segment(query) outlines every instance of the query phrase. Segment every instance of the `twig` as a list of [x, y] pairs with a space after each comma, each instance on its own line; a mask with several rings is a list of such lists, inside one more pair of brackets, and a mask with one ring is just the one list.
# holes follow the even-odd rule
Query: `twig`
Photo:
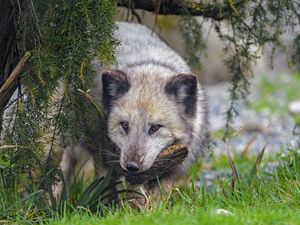
[[95, 100], [88, 92], [88, 91], [86, 92], [80, 89], [77, 89], [78, 91], [94, 105], [96, 110], [100, 117], [101, 117], [105, 116], [103, 114], [103, 112], [101, 108], [97, 102]]
[[131, 8], [132, 15], [134, 15], [138, 21], [138, 23], [143, 24], [141, 18], [134, 8]]
[[24, 56], [21, 59], [15, 68], [9, 76], [5, 82], [0, 89], [0, 105], [3, 104], [3, 99], [7, 99], [5, 98], [9, 91], [11, 87], [16, 81], [18, 79], [19, 75], [21, 72], [26, 63], [30, 57], [31, 56], [30, 52], [26, 52]]
[[130, 5], [131, 12], [133, 16], [135, 16], [138, 21], [138, 23], [142, 24], [142, 20], [140, 16], [135, 9], [133, 1]]
[[253, 144], [256, 140], [257, 139], [257, 135], [256, 135], [252, 137], [246, 144], [244, 149], [241, 154], [242, 157], [245, 157], [249, 152], [250, 151]]
[[28, 147], [19, 145], [2, 145], [1, 147], [0, 145], [0, 150], [4, 149], [15, 148], [21, 148], [28, 149]]
[[[32, 0], [30, 2], [30, 4], [32, 12], [33, 15], [36, 21], [36, 25], [39, 35], [40, 38], [42, 35], [40, 30], [38, 17], [36, 11]], [[38, 40], [39, 42], [39, 39]]]
[[155, 26], [156, 26], [159, 13], [161, 6], [161, 0], [159, 0], [155, 10], [155, 19], [154, 24], [152, 28], [152, 34], [154, 32]]

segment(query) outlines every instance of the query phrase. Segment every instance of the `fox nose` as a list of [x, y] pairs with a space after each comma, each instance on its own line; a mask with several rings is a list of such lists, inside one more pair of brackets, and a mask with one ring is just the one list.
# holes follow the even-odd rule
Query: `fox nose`
[[132, 161], [133, 162], [128, 162], [126, 168], [129, 172], [136, 172], [140, 169], [138, 164], [137, 163]]

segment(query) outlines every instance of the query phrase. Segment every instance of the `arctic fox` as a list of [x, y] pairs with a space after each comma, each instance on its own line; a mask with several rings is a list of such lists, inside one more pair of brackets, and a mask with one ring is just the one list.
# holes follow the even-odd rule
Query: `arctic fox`
[[[109, 149], [102, 149], [102, 159], [97, 158], [99, 154], [95, 154], [99, 149], [91, 150], [86, 143], [90, 141], [83, 141], [70, 147], [65, 151], [61, 164], [62, 169], [68, 181], [73, 165], [71, 158], [82, 158], [83, 150], [92, 156], [98, 177], [103, 175], [109, 163], [110, 156], [118, 155], [121, 168], [133, 173], [139, 173], [149, 169], [160, 152], [165, 148], [175, 143], [179, 143], [188, 147], [188, 155], [184, 161], [173, 169], [168, 175], [163, 177], [159, 182], [162, 188], [171, 188], [173, 183], [180, 176], [185, 174], [192, 163], [203, 157], [208, 141], [207, 109], [204, 92], [184, 60], [145, 26], [137, 24], [117, 22], [118, 29], [113, 33], [120, 43], [116, 50], [116, 64], [109, 70], [104, 71], [98, 64], [97, 72], [91, 94], [105, 111], [105, 123], [106, 135], [117, 151]], [[159, 185], [147, 184], [142, 185], [146, 193], [150, 193]], [[101, 135], [93, 134], [93, 138], [86, 139], [101, 141]]]

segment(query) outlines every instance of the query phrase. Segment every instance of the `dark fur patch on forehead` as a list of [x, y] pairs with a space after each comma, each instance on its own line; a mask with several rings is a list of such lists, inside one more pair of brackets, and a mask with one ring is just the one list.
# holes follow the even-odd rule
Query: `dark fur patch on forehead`
[[119, 70], [112, 70], [114, 71], [109, 71], [105, 72], [102, 74], [103, 94], [103, 104], [106, 110], [109, 112], [113, 102], [119, 98], [129, 91], [130, 87], [130, 84], [128, 80], [127, 74]]
[[191, 74], [180, 74], [170, 78], [165, 87], [165, 91], [168, 96], [176, 97], [175, 98], [176, 102], [183, 107], [184, 107], [184, 111], [186, 115], [192, 116], [195, 115], [196, 111], [197, 99], [197, 81], [195, 76]]

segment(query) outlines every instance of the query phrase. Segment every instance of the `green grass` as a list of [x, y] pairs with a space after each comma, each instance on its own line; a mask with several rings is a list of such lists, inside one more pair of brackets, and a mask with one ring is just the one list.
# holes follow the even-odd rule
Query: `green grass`
[[86, 214], [82, 215], [75, 215], [70, 218], [65, 218], [59, 221], [51, 223], [52, 224], [101, 224], [113, 225], [114, 224], [126, 224], [130, 225], [139, 224], [157, 224], [159, 225], [164, 224], [168, 225], [179, 224], [252, 224], [299, 224], [300, 218], [299, 212], [292, 209], [277, 209], [262, 207], [241, 207], [232, 209], [233, 216], [224, 216], [215, 214], [215, 209], [213, 208], [206, 209], [202, 207], [196, 206], [192, 208], [182, 205], [178, 205], [169, 210], [161, 209], [151, 213], [144, 213], [140, 215], [128, 214], [118, 212], [113, 215], [110, 215], [103, 219], [87, 216]]
[[[211, 161], [210, 170], [215, 171], [224, 171], [224, 176], [216, 180], [211, 188], [203, 186], [197, 188], [185, 186], [175, 190], [170, 195], [166, 194], [160, 202], [152, 202], [149, 206], [139, 210], [131, 208], [126, 202], [124, 207], [119, 209], [103, 210], [101, 216], [97, 213], [91, 211], [86, 207], [74, 207], [66, 206], [57, 211], [52, 211], [41, 199], [41, 193], [37, 191], [29, 196], [21, 196], [17, 186], [11, 187], [4, 187], [5, 183], [1, 182], [0, 195], [0, 223], [32, 224], [38, 222], [44, 224], [128, 224], [132, 225], [149, 224], [300, 224], [300, 151], [293, 150], [283, 157], [279, 156], [264, 160], [261, 165], [259, 163], [255, 164], [256, 159], [251, 156], [244, 156], [234, 155], [235, 165], [239, 174], [239, 181], [235, 183], [235, 189], [232, 188], [230, 175], [231, 170], [228, 163], [227, 157], [223, 156], [216, 157]], [[203, 170], [202, 166], [195, 166], [191, 172], [195, 180], [203, 178], [196, 171]], [[224, 209], [230, 211], [233, 215], [221, 215], [216, 213], [217, 209]], [[268, 168], [268, 163], [276, 163], [277, 167]], [[253, 168], [260, 168], [253, 173]]]
[[[300, 224], [300, 185], [299, 181], [300, 175], [300, 154], [296, 152], [292, 152], [283, 159], [277, 157], [278, 168], [274, 169], [272, 174], [266, 173], [264, 168], [254, 177], [249, 177], [250, 171], [240, 173], [240, 180], [233, 191], [230, 184], [230, 178], [221, 182], [212, 189], [208, 190], [203, 187], [198, 189], [188, 188], [182, 188], [174, 192], [169, 199], [154, 203], [149, 207], [138, 211], [126, 206], [125, 209], [119, 209], [109, 213], [102, 218], [82, 212], [80, 213], [72, 213], [62, 218], [58, 218], [46, 224], [126, 224], [130, 225], [141, 224], [225, 224]], [[253, 159], [248, 158], [244, 158], [242, 164], [236, 163], [237, 169], [244, 168], [246, 163], [248, 168], [253, 167]], [[216, 213], [217, 209], [225, 209], [231, 212], [233, 215], [221, 215]], [[220, 168], [230, 170], [228, 166], [224, 168], [224, 158], [220, 158], [220, 165], [214, 165]], [[242, 162], [240, 157], [236, 162]]]
[[[229, 164], [227, 156], [223, 155], [213, 157], [208, 165], [196, 165], [191, 168], [189, 181], [171, 193], [165, 194], [160, 202], [153, 202], [148, 206], [138, 210], [131, 207], [125, 202], [123, 208], [106, 208], [96, 202], [97, 198], [104, 196], [103, 187], [89, 184], [79, 181], [72, 189], [72, 197], [67, 202], [63, 202], [54, 209], [49, 206], [44, 194], [37, 186], [30, 183], [29, 179], [17, 178], [11, 173], [11, 179], [2, 179], [1, 172], [4, 167], [0, 169], [0, 224], [30, 224], [39, 223], [49, 225], [68, 224], [110, 224], [128, 224], [132, 225], [151, 224], [260, 224], [300, 224], [300, 148], [288, 151], [285, 156], [269, 156], [260, 163], [256, 157], [245, 154], [233, 156], [234, 163], [239, 175], [239, 179], [232, 188], [232, 170]], [[275, 82], [271, 82], [265, 79], [260, 82], [260, 92], [261, 98], [253, 103], [252, 107], [259, 111], [267, 109], [276, 114], [284, 114], [288, 112], [288, 102], [299, 98], [300, 76], [292, 76], [289, 81], [282, 77]], [[220, 172], [220, 177], [213, 180], [212, 185], [208, 187], [202, 184], [201, 188], [190, 184], [199, 180], [204, 181], [200, 173], [203, 169], [213, 172]], [[221, 215], [217, 213], [218, 208], [230, 211], [231, 215]], [[284, 101], [279, 104], [276, 100], [278, 93], [283, 95]], [[224, 134], [220, 131], [215, 138], [219, 138]], [[101, 213], [96, 210], [100, 207]], [[44, 170], [43, 175], [47, 177]], [[89, 207], [92, 203], [94, 207]]]

